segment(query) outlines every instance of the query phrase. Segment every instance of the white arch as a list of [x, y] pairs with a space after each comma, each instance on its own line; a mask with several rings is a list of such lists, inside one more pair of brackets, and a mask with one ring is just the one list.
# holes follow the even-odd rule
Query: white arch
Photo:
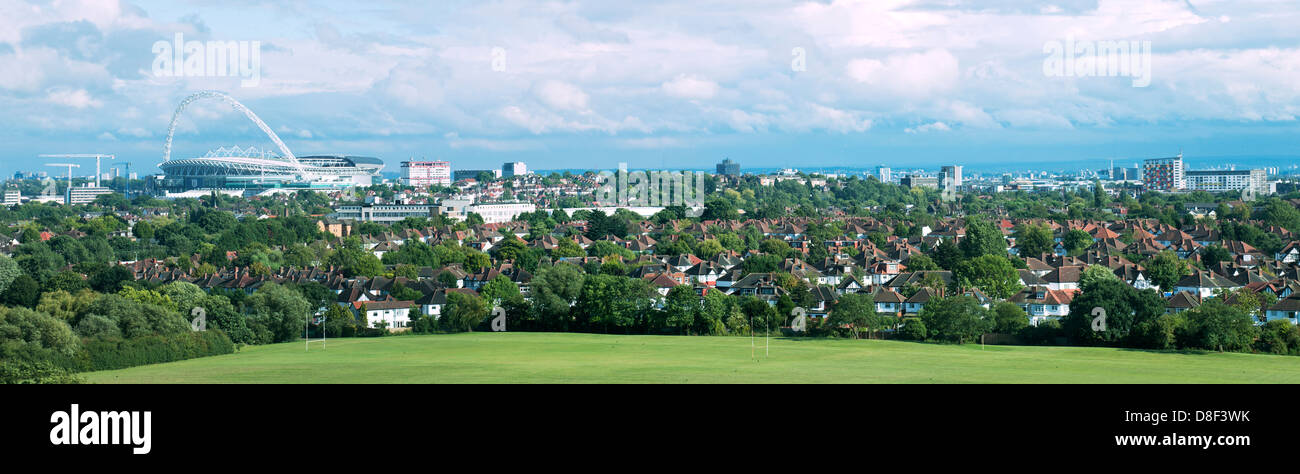
[[175, 111], [169, 126], [164, 147], [164, 162], [169, 161], [171, 152], [175, 127], [184, 109], [190, 104], [200, 99], [211, 98], [220, 99], [239, 111], [243, 112], [245, 116], [260, 128], [276, 145], [284, 157], [294, 165], [300, 174], [305, 174], [304, 168], [294, 155], [271, 128], [266, 124], [252, 111], [232, 97], [222, 92], [213, 90], [205, 90], [193, 94], [182, 100]]

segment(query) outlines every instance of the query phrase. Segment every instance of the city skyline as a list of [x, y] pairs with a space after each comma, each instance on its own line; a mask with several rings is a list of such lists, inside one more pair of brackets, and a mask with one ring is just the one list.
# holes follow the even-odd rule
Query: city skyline
[[[662, 2], [631, 13], [596, 3], [456, 3], [434, 8], [379, 2], [360, 7], [328, 2], [310, 10], [284, 4], [211, 7], [159, 2], [11, 3], [0, 9], [0, 84], [0, 104], [13, 112], [0, 119], [0, 136], [7, 144], [0, 172], [39, 171], [37, 155], [49, 153], [112, 153], [142, 175], [156, 173], [169, 120], [179, 100], [198, 90], [223, 90], [255, 110], [297, 155], [342, 154], [380, 157], [388, 175], [408, 160], [447, 160], [457, 169], [499, 168], [504, 162], [527, 162], [529, 169], [612, 169], [621, 161], [634, 168], [707, 169], [727, 157], [747, 168], [934, 167], [957, 162], [972, 171], [1102, 169], [1112, 159], [1122, 167], [1185, 150], [1191, 165], [1237, 162], [1240, 167], [1281, 166], [1295, 162], [1300, 94], [1292, 79], [1300, 66], [1300, 34], [1287, 28], [1300, 14], [1272, 9], [1269, 2], [1070, 2], [1041, 8], [1032, 2], [833, 2], [719, 3], [693, 8], [695, 16], [679, 19], [675, 2]], [[155, 45], [179, 36], [199, 42], [256, 41], [261, 47], [256, 85], [246, 87], [247, 77], [174, 77], [157, 75]], [[1074, 41], [1150, 41], [1150, 84], [1141, 88], [1129, 77], [1056, 77], [1047, 73], [1050, 45]], [[271, 148], [268, 139], [227, 106], [201, 103], [177, 124], [175, 157], [191, 157], [228, 146]], [[989, 21], [1018, 32], [1014, 38], [985, 28]]]

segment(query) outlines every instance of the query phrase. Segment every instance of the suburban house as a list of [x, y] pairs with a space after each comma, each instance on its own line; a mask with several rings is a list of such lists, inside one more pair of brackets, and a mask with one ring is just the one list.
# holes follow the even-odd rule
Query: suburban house
[[1294, 324], [1300, 324], [1300, 292], [1289, 297], [1280, 300], [1276, 303], [1268, 308], [1265, 313], [1265, 322], [1281, 319], [1285, 319], [1289, 320]]
[[359, 317], [364, 316], [366, 323], [368, 327], [379, 327], [381, 322], [385, 323], [389, 331], [397, 331], [407, 327], [410, 322], [409, 312], [414, 305], [414, 301], [407, 301], [388, 299], [379, 301], [359, 301], [352, 303], [353, 313]]
[[1080, 290], [1074, 289], [1064, 290], [1054, 289], [1044, 286], [1035, 286], [1026, 288], [1008, 300], [1020, 306], [1029, 316], [1030, 324], [1036, 326], [1040, 323], [1049, 319], [1058, 319], [1069, 314], [1071, 301]]
[[449, 289], [438, 289], [433, 292], [429, 293], [418, 299], [414, 303], [422, 314], [436, 319], [440, 318], [443, 309], [447, 302], [447, 294], [450, 292], [455, 292], [467, 295], [474, 296], [478, 295], [476, 291], [464, 288], [451, 288]]

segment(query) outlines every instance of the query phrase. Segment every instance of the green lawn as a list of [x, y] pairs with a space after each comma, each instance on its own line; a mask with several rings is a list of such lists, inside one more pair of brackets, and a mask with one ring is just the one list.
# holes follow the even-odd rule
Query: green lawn
[[307, 353], [302, 342], [249, 347], [236, 354], [84, 374], [93, 383], [858, 383], [1300, 383], [1300, 357], [1224, 353], [1180, 354], [1101, 348], [946, 345], [874, 340], [771, 339], [770, 355], [763, 356], [763, 339], [757, 339], [757, 361], [751, 358], [750, 338], [645, 336], [539, 333], [472, 333], [464, 334], [331, 339], [323, 351], [315, 342]]

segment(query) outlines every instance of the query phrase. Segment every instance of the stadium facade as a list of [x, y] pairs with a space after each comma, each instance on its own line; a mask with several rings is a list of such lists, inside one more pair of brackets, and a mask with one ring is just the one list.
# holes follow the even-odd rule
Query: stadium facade
[[163, 185], [166, 189], [178, 191], [197, 189], [263, 189], [280, 188], [303, 189], [335, 189], [353, 186], [370, 186], [384, 165], [382, 160], [371, 157], [340, 155], [321, 155], [296, 157], [297, 163], [284, 159], [276, 153], [251, 147], [244, 149], [237, 147], [223, 148], [208, 152], [204, 157], [173, 159], [159, 164], [165, 175]]

